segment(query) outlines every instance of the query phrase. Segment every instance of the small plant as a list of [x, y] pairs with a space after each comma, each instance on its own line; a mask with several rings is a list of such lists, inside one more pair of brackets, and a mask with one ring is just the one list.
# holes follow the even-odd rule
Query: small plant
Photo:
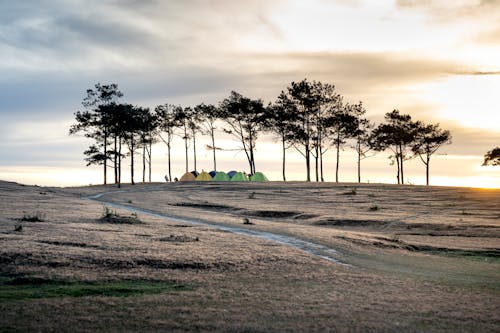
[[138, 224], [143, 223], [138, 217], [137, 213], [133, 212], [130, 216], [122, 216], [118, 214], [117, 214], [116, 210], [112, 210], [112, 209], [106, 206], [103, 206], [103, 212], [101, 218], [98, 220], [101, 222], [119, 224]]
[[255, 223], [253, 223], [247, 218], [243, 218], [243, 224], [248, 225], [252, 225]]
[[352, 196], [353, 195], [357, 195], [357, 189], [356, 187], [352, 187], [350, 191], [344, 192], [341, 194], [346, 195]]
[[43, 222], [45, 219], [45, 214], [37, 211], [33, 214], [28, 214], [26, 212], [20, 220], [22, 221], [31, 222]]
[[115, 209], [114, 212], [112, 209], [106, 206], [103, 206], [103, 212], [101, 218], [105, 219], [106, 218], [110, 218], [118, 216]]
[[128, 200], [127, 203], [132, 204], [134, 202], [132, 200]]
[[248, 199], [254, 199], [256, 194], [255, 192], [251, 192], [248, 196]]
[[379, 206], [377, 205], [373, 205], [369, 207], [369, 210], [372, 211], [377, 211], [379, 210]]

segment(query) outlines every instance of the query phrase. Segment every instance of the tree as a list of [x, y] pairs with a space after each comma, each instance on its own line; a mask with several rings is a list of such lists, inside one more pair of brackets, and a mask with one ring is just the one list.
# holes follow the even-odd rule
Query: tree
[[314, 108], [316, 95], [315, 97], [312, 84], [305, 79], [299, 82], [291, 82], [290, 86], [287, 87], [287, 95], [291, 102], [293, 103], [297, 113], [297, 128], [292, 141], [295, 148], [305, 159], [306, 167], [306, 180], [310, 182], [311, 178], [310, 174], [311, 172], [310, 161], [311, 151], [314, 147], [315, 140], [314, 123], [314, 118], [315, 110]]
[[129, 151], [130, 161], [130, 170], [131, 184], [134, 185], [135, 184], [134, 175], [135, 165], [134, 158], [136, 150], [139, 148], [139, 134], [143, 125], [142, 122], [142, 117], [141, 113], [145, 112], [146, 109], [138, 107], [135, 107], [129, 104], [123, 104], [124, 118], [125, 121], [122, 125], [122, 129], [123, 133], [124, 141], [128, 147]]
[[336, 149], [336, 160], [335, 179], [338, 184], [339, 178], [340, 151], [347, 139], [353, 137], [356, 130], [356, 116], [354, 113], [354, 107], [350, 105], [343, 106], [342, 99], [339, 98], [335, 104], [331, 109], [331, 115], [328, 120], [328, 127], [333, 140], [332, 142]]
[[323, 155], [327, 152], [328, 148], [327, 140], [331, 132], [331, 128], [333, 124], [332, 120], [334, 115], [342, 110], [342, 99], [340, 94], [336, 93], [334, 85], [321, 83], [317, 81], [313, 81], [312, 86], [313, 120], [314, 125], [313, 130], [314, 135], [313, 138], [314, 141], [312, 154], [315, 159], [315, 167], [316, 181], [319, 181], [319, 175], [322, 182], [324, 181], [323, 162]]
[[189, 106], [184, 108], [180, 107], [175, 109], [175, 121], [177, 126], [182, 131], [180, 135], [184, 141], [185, 147], [185, 172], [189, 172], [189, 159], [188, 154], [190, 135], [190, 130], [189, 123], [192, 110]]
[[197, 159], [196, 140], [196, 136], [201, 130], [200, 124], [202, 117], [201, 113], [198, 113], [199, 109], [193, 108], [188, 108], [187, 119], [188, 123], [188, 127], [190, 131], [190, 137], [192, 138], [193, 144], [193, 155], [194, 169], [196, 172], [197, 168]]
[[261, 100], [253, 100], [243, 96], [236, 92], [232, 91], [229, 97], [223, 100], [220, 105], [221, 117], [228, 126], [223, 130], [238, 140], [243, 145], [239, 148], [244, 151], [248, 161], [250, 169], [250, 174], [254, 174], [256, 170], [254, 153], [256, 146], [256, 142], [258, 134], [261, 129], [261, 123], [265, 114], [265, 109]]
[[290, 100], [286, 94], [282, 91], [278, 97], [274, 104], [270, 104], [266, 109], [266, 114], [264, 123], [265, 129], [277, 135], [281, 141], [282, 147], [282, 173], [283, 181], [286, 181], [286, 175], [285, 171], [286, 167], [286, 150], [290, 148], [294, 136], [297, 131], [297, 117], [298, 113], [294, 103]]
[[386, 123], [381, 124], [374, 129], [372, 138], [374, 150], [381, 151], [389, 149], [394, 153], [391, 157], [397, 165], [397, 178], [398, 184], [404, 184], [404, 173], [403, 162], [413, 156], [407, 155], [410, 153], [412, 144], [415, 142], [417, 133], [421, 125], [419, 122], [413, 122], [410, 115], [404, 114], [400, 114], [399, 110], [394, 110], [385, 114]]
[[415, 140], [412, 146], [412, 152], [419, 156], [419, 157], [426, 167], [426, 185], [429, 186], [429, 179], [430, 159], [433, 154], [442, 146], [446, 144], [451, 144], [451, 135], [449, 131], [439, 128], [439, 124], [430, 124], [426, 125], [420, 125], [417, 129], [416, 133]]
[[496, 147], [491, 150], [487, 152], [484, 156], [484, 160], [482, 166], [486, 166], [488, 165], [495, 166], [499, 166], [500, 164], [500, 147]]
[[207, 147], [212, 150], [213, 154], [213, 170], [217, 172], [216, 153], [217, 148], [215, 144], [215, 138], [216, 122], [220, 117], [220, 110], [213, 105], [205, 105], [203, 102], [195, 107], [195, 112], [200, 115], [201, 119], [200, 125], [202, 130], [202, 134], [209, 135], [211, 139], [211, 146]]
[[83, 99], [82, 104], [85, 110], [75, 112], [75, 118], [77, 123], [71, 126], [69, 131], [70, 135], [76, 134], [80, 132], [85, 132], [86, 137], [94, 139], [97, 142], [91, 146], [85, 153], [87, 162], [91, 164], [99, 164], [103, 166], [103, 183], [107, 184], [107, 162], [110, 158], [108, 151], [110, 124], [111, 118], [109, 112], [113, 108], [106, 108], [124, 95], [118, 89], [117, 84], [102, 85], [98, 83], [93, 87], [96, 89], [90, 89], [86, 90], [87, 96]]
[[114, 172], [115, 180], [115, 184], [118, 184], [118, 187], [121, 187], [121, 173], [122, 159], [126, 157], [122, 152], [122, 144], [124, 143], [125, 127], [124, 127], [127, 121], [128, 116], [129, 116], [127, 111], [128, 105], [126, 104], [119, 104], [113, 103], [103, 107], [108, 109], [109, 135], [112, 139], [114, 143], [113, 149], [107, 152], [113, 157]]
[[366, 154], [373, 149], [372, 135], [372, 131], [375, 126], [369, 120], [363, 117], [366, 112], [361, 101], [357, 104], [352, 105], [354, 116], [355, 114], [355, 129], [353, 133], [353, 137], [355, 140], [355, 144], [354, 148], [357, 153], [357, 165], [358, 183], [361, 183], [361, 161], [369, 156]]
[[158, 122], [156, 114], [152, 113], [149, 108], [141, 111], [139, 116], [141, 117], [140, 121], [139, 132], [140, 144], [142, 148], [142, 164], [143, 172], [142, 181], [145, 182], [146, 174], [146, 165], [148, 165], [149, 182], [151, 182], [152, 155], [152, 147], [153, 143], [157, 142], [158, 130]]
[[[182, 107], [169, 104], [164, 104], [156, 107], [154, 111], [158, 122], [159, 134], [160, 139], [166, 144], [167, 148], [168, 172], [168, 180], [172, 182], [171, 165], [171, 144], [175, 133], [175, 129], [178, 125], [176, 114], [180, 112], [178, 109], [182, 109]], [[161, 135], [162, 131], [165, 135]]]

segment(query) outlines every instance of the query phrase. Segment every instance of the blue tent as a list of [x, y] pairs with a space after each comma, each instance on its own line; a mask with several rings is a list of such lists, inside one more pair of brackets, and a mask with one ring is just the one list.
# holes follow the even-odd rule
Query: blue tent
[[216, 176], [215, 175], [218, 173], [215, 171], [210, 171], [209, 174], [212, 178]]
[[227, 171], [227, 175], [230, 177], [228, 178], [231, 178], [238, 172], [233, 170], [228, 172]]

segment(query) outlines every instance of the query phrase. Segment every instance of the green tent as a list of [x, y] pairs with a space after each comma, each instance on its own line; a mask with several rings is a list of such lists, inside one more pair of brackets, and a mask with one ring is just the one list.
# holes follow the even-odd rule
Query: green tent
[[265, 182], [269, 181], [265, 175], [261, 172], [256, 172], [255, 174], [250, 177], [250, 181], [257, 182]]
[[222, 171], [218, 171], [215, 176], [214, 176], [212, 180], [215, 181], [229, 181], [230, 179], [228, 175], [224, 172]]
[[241, 182], [245, 181], [249, 181], [249, 179], [247, 175], [241, 172], [237, 172], [231, 179], [230, 181], [237, 181]]

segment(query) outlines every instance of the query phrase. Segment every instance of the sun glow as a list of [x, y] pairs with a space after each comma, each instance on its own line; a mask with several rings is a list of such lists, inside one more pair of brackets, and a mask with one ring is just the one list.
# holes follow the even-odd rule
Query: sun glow
[[437, 116], [449, 120], [458, 122], [461, 126], [478, 128], [496, 131], [500, 132], [500, 94], [498, 93], [500, 88], [500, 75], [462, 75], [455, 76], [439, 82], [429, 83], [422, 87], [422, 97], [437, 106]]

